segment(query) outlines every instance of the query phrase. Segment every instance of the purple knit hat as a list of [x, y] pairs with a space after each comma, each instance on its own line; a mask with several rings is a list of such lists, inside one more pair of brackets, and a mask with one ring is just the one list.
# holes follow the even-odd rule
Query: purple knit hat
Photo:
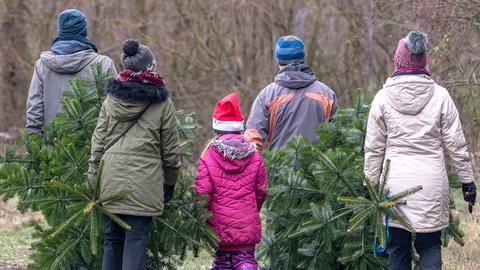
[[427, 36], [425, 33], [418, 31], [411, 31], [407, 36], [399, 41], [395, 54], [394, 58], [394, 62], [397, 68], [425, 68], [427, 64], [427, 52], [429, 48]]

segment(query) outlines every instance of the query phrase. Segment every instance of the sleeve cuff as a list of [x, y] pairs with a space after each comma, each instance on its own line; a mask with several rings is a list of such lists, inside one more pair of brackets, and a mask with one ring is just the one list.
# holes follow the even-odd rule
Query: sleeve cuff
[[166, 185], [173, 186], [177, 183], [178, 178], [179, 174], [179, 168], [168, 168], [170, 169], [165, 169], [164, 172], [165, 180], [164, 180]]

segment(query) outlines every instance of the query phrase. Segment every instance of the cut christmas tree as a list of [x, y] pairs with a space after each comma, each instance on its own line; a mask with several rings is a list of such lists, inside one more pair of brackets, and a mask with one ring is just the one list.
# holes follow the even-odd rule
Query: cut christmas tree
[[[104, 95], [104, 85], [110, 74], [102, 74], [100, 65], [92, 67], [93, 81], [78, 78], [71, 81], [71, 91], [66, 94], [62, 100], [63, 111], [51, 122], [42, 129], [42, 133], [32, 134], [22, 133], [22, 143], [26, 146], [27, 153], [18, 157], [12, 149], [6, 148], [0, 160], [0, 195], [5, 200], [18, 196], [18, 210], [23, 211], [30, 209], [42, 212], [46, 225], [37, 225], [37, 231], [34, 236], [37, 240], [33, 246], [34, 251], [29, 269], [100, 269], [102, 253], [104, 219], [106, 215], [128, 230], [129, 225], [103, 207], [104, 204], [121, 198], [133, 190], [124, 190], [107, 198], [99, 198], [99, 176], [95, 186], [91, 187], [86, 184], [86, 174], [90, 152], [90, 142]], [[189, 250], [196, 253], [201, 249], [212, 250], [216, 244], [217, 238], [215, 234], [206, 223], [208, 214], [204, 208], [204, 200], [196, 199], [192, 188], [194, 175], [184, 167], [181, 172], [173, 200], [166, 205], [165, 214], [153, 220], [152, 237], [156, 241], [150, 241], [148, 252], [148, 269], [176, 269]], [[181, 138], [181, 157], [184, 165], [191, 164], [191, 139], [198, 127], [191, 114], [177, 112], [179, 134]]]
[[[334, 124], [322, 124], [317, 131], [319, 139], [315, 144], [304, 138], [296, 137], [285, 148], [265, 153], [265, 157], [269, 176], [269, 197], [263, 214], [266, 222], [263, 240], [259, 254], [263, 269], [383, 269], [386, 264], [386, 254], [381, 252], [386, 240], [385, 216], [399, 220], [408, 228], [408, 222], [402, 220], [390, 207], [402, 204], [405, 197], [415, 192], [419, 187], [397, 194], [390, 194], [385, 188], [387, 170], [379, 185], [372, 185], [363, 178], [363, 145], [368, 108], [360, 94], [355, 108], [339, 109]], [[45, 126], [42, 134], [23, 134], [21, 143], [27, 150], [25, 155], [16, 155], [14, 149], [6, 148], [0, 159], [0, 196], [5, 200], [17, 197], [19, 211], [30, 209], [42, 212], [46, 223], [37, 225], [30, 269], [101, 269], [104, 217], [109, 216], [128, 229], [127, 224], [103, 208], [104, 203], [118, 199], [132, 191], [124, 190], [108, 198], [99, 198], [99, 184], [92, 187], [85, 185], [90, 151], [90, 141], [104, 96], [104, 84], [109, 75], [101, 74], [100, 67], [96, 66], [92, 69], [94, 81], [76, 79], [71, 82], [72, 91], [62, 99], [63, 110], [53, 122]], [[148, 269], [177, 269], [190, 251], [196, 254], [202, 250], [213, 251], [218, 240], [216, 235], [206, 223], [209, 215], [204, 208], [206, 198], [196, 198], [192, 188], [194, 178], [191, 153], [192, 139], [198, 127], [191, 114], [177, 112], [178, 128], [182, 139], [181, 154], [183, 166], [173, 200], [167, 204], [164, 215], [154, 219], [148, 254]], [[443, 231], [444, 245], [452, 238], [463, 245], [463, 234], [459, 227], [459, 222], [451, 217], [449, 227]], [[362, 186], [364, 182], [368, 185], [372, 199], [362, 198]], [[388, 170], [388, 161], [384, 169]]]
[[[393, 210], [393, 206], [400, 206], [405, 203], [404, 198], [420, 190], [421, 185], [397, 194], [391, 194], [385, 188], [388, 177], [389, 160], [385, 164], [383, 177], [378, 185], [374, 185], [365, 179], [363, 172], [363, 147], [365, 130], [369, 107], [363, 103], [363, 97], [360, 93], [355, 108], [340, 109], [337, 113], [335, 124], [324, 123], [317, 129], [318, 141], [314, 143], [305, 138], [298, 137], [294, 139], [285, 147], [265, 154], [269, 175], [269, 195], [265, 210], [266, 222], [263, 241], [259, 255], [264, 261], [263, 269], [313, 269], [385, 269], [386, 265], [385, 245], [387, 240], [386, 217], [397, 220], [406, 227], [413, 231], [409, 223]], [[463, 246], [463, 235], [459, 227], [459, 222], [451, 217], [449, 226], [443, 233], [444, 245], [450, 237]], [[362, 195], [363, 183], [367, 184], [371, 199], [365, 199]]]

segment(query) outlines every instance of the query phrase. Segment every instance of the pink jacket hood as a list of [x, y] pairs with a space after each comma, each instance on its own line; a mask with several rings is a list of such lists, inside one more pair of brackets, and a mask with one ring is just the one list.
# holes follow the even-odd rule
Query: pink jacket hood
[[237, 250], [256, 247], [254, 246], [261, 241], [261, 222], [259, 212], [266, 198], [267, 178], [266, 170], [261, 155], [256, 149], [254, 145], [246, 142], [242, 135], [235, 135], [229, 134], [218, 137], [209, 144], [199, 160], [198, 172], [194, 187], [198, 194], [209, 194], [208, 208], [212, 213], [209, 223], [220, 237], [219, 248], [225, 250]]
[[212, 158], [222, 170], [229, 174], [235, 174], [240, 172], [246, 168], [251, 161], [252, 158], [255, 151], [255, 146], [244, 141], [242, 136], [233, 134], [227, 134], [219, 137], [211, 142], [211, 156]]

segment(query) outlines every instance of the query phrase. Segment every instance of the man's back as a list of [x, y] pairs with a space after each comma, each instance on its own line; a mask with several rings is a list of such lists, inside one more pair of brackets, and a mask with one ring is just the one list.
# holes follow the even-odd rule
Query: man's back
[[70, 90], [69, 80], [78, 77], [92, 79], [91, 66], [95, 63], [101, 63], [103, 72], [111, 71], [116, 73], [113, 61], [109, 57], [101, 55], [90, 49], [91, 50], [84, 50], [71, 54], [62, 55], [56, 54], [50, 51], [43, 52], [35, 65], [35, 69], [29, 91], [27, 102], [27, 129], [31, 132], [35, 132], [40, 130], [44, 123], [51, 121], [61, 109], [60, 102], [63, 92]]
[[302, 64], [289, 64], [283, 68], [275, 78], [274, 82], [261, 91], [254, 103], [247, 124], [247, 129], [245, 135], [250, 141], [255, 141], [260, 148], [267, 139], [268, 140], [270, 149], [282, 147], [292, 138], [297, 135], [307, 136], [313, 140], [318, 139], [315, 133], [315, 129], [322, 121], [332, 121], [336, 110], [338, 106], [334, 92], [326, 85], [316, 80], [315, 76], [309, 68]]
[[59, 13], [57, 27], [57, 36], [53, 41], [49, 51], [43, 52], [35, 64], [34, 71], [29, 90], [26, 106], [27, 128], [29, 132], [39, 132], [44, 124], [52, 120], [61, 109], [60, 102], [63, 92], [70, 89], [69, 81], [76, 77], [80, 77], [88, 79], [92, 79], [93, 75], [90, 66], [95, 63], [101, 63], [103, 72], [111, 71], [116, 73], [115, 67], [113, 61], [108, 57], [97, 54], [98, 50], [95, 44], [87, 38], [88, 28], [87, 18], [80, 10], [74, 9], [68, 9]]

